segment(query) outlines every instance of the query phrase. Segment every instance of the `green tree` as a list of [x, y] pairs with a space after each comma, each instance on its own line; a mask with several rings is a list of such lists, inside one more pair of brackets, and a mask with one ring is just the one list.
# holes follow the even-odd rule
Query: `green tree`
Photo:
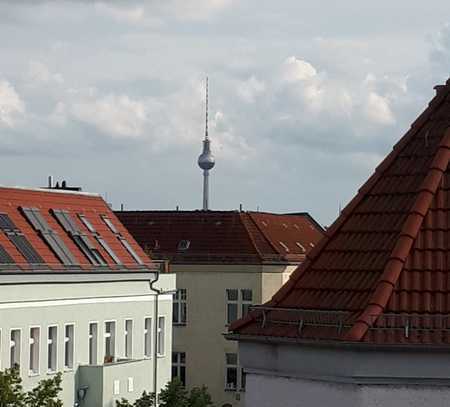
[[172, 381], [167, 384], [165, 388], [161, 391], [159, 395], [160, 407], [188, 407], [188, 394], [186, 390], [181, 382], [178, 378], [174, 378]]
[[137, 407], [152, 407], [154, 406], [155, 398], [155, 394], [153, 393], [148, 393], [145, 391], [144, 391], [141, 397], [135, 401], [134, 406]]
[[62, 389], [61, 387], [62, 377], [60, 372], [53, 377], [54, 378], [44, 379], [40, 381], [37, 387], [27, 393], [25, 397], [27, 407], [63, 407], [62, 401], [58, 397], [58, 395]]
[[124, 398], [123, 398], [119, 401], [120, 400], [116, 400], [116, 407], [133, 407], [133, 406], [129, 401]]
[[35, 388], [27, 392], [23, 392], [22, 382], [17, 367], [11, 369], [7, 369], [3, 372], [0, 371], [0, 407], [62, 407], [62, 403], [58, 396], [61, 389], [61, 373], [56, 374], [53, 378], [41, 380]]
[[7, 407], [11, 406], [18, 407], [24, 407], [25, 397], [21, 383], [22, 381], [19, 375], [19, 372], [17, 368], [11, 368], [4, 371], [0, 371], [0, 407]]
[[207, 388], [204, 384], [201, 388], [199, 387], [194, 387], [191, 391], [189, 395], [188, 402], [188, 407], [213, 407], [213, 403], [210, 395], [208, 392]]

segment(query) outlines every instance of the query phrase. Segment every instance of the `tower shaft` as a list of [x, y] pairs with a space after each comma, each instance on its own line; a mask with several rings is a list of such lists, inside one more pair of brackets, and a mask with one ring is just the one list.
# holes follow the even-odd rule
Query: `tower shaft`
[[207, 211], [208, 209], [209, 211], [209, 172], [208, 170], [204, 170], [203, 173], [203, 210]]

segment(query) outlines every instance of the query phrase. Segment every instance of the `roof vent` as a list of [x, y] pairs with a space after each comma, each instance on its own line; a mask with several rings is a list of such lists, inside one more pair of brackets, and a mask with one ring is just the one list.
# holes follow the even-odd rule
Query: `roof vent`
[[177, 247], [178, 250], [183, 251], [188, 250], [190, 246], [190, 241], [188, 240], [180, 240]]
[[309, 244], [313, 249], [315, 247], [314, 243], [310, 242]]
[[261, 221], [262, 225], [266, 227], [267, 227], [267, 223], [265, 221]]
[[289, 226], [285, 223], [281, 224], [283, 225], [283, 227], [287, 229], [288, 227]]
[[284, 248], [286, 252], [289, 252], [289, 249], [287, 245], [281, 241], [279, 241], [279, 244]]
[[306, 249], [305, 248], [300, 242], [296, 242], [296, 245], [299, 247], [302, 252], [302, 253], [306, 253]]
[[295, 228], [298, 230], [300, 230], [299, 226], [296, 224], [293, 225], [294, 227]]

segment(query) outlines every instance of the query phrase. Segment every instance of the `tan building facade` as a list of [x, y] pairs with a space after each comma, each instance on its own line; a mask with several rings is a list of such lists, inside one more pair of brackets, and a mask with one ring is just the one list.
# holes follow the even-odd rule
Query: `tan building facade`
[[290, 275], [303, 260], [307, 250], [315, 245], [322, 235], [322, 230], [308, 214], [292, 215], [280, 215], [231, 211], [147, 212], [116, 212], [117, 216], [143, 248], [155, 259], [170, 259], [170, 273], [176, 274], [177, 293], [174, 297], [173, 308], [173, 335], [172, 376], [180, 378], [188, 388], [206, 385], [216, 406], [243, 406], [246, 379], [241, 368], [236, 344], [225, 340], [223, 335], [231, 322], [246, 315], [252, 305], [264, 303], [287, 281]]

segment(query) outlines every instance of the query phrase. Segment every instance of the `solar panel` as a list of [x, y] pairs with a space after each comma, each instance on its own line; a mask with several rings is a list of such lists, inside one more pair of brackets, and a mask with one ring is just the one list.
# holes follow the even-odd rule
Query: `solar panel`
[[68, 265], [77, 264], [76, 259], [56, 232], [52, 230], [37, 208], [27, 208], [21, 207], [20, 209], [25, 217], [30, 223], [36, 231], [38, 231], [40, 236], [47, 244], [63, 264]]
[[8, 232], [7, 235], [10, 240], [15, 246], [17, 249], [29, 263], [34, 264], [43, 264], [44, 262], [43, 260], [30, 244], [24, 235], [18, 232]]
[[13, 230], [17, 229], [17, 228], [7, 214], [1, 213], [0, 214], [0, 229], [3, 230]]
[[0, 245], [0, 264], [11, 264], [15, 263], [14, 261], [8, 253], [4, 248], [4, 247]]
[[91, 242], [87, 235], [81, 231], [71, 216], [68, 211], [54, 209], [52, 212], [58, 221], [64, 229], [69, 235], [88, 260], [95, 265], [103, 265], [107, 264], [103, 257]]

